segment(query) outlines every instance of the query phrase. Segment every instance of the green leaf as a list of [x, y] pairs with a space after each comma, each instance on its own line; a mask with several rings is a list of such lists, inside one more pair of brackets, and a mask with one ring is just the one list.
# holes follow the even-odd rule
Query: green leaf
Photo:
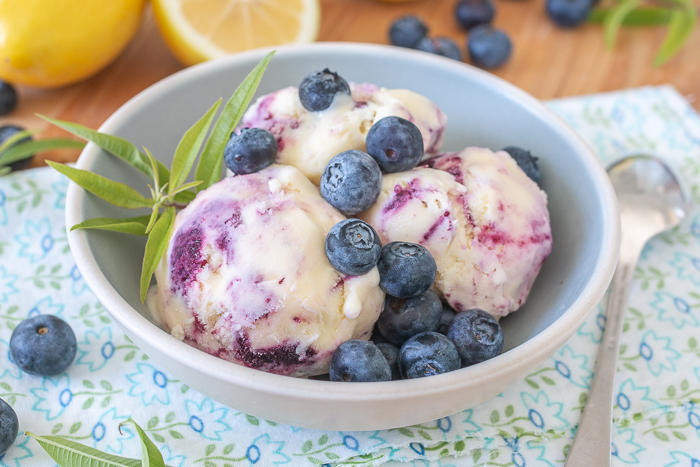
[[151, 278], [163, 255], [167, 247], [171, 231], [175, 216], [175, 207], [168, 207], [158, 220], [150, 233], [146, 244], [142, 269], [140, 285], [140, 297], [142, 302], [145, 302], [146, 293], [150, 284]]
[[54, 138], [17, 144], [0, 155], [0, 165], [8, 165], [17, 161], [25, 159], [37, 153], [57, 149], [82, 149], [85, 145], [85, 143], [71, 139], [61, 138]]
[[609, 50], [613, 49], [617, 33], [623, 21], [627, 15], [641, 5], [641, 0], [623, 0], [610, 10], [603, 23], [604, 29], [605, 42], [606, 46]]
[[312, 442], [311, 440], [307, 440], [307, 441], [303, 443], [301, 450], [302, 450], [302, 453], [306, 453], [312, 450], [313, 446]]
[[472, 452], [472, 459], [474, 464], [476, 464], [478, 462], [482, 455], [482, 453], [481, 449], [477, 449]]
[[654, 436], [658, 439], [662, 441], [666, 442], [670, 441], [670, 438], [664, 433], [660, 431], [653, 431]]
[[152, 435], [153, 439], [159, 442], [163, 443], [165, 442], [165, 438], [159, 434], [155, 433], [152, 433]]
[[419, 435], [423, 438], [427, 440], [432, 440], [432, 437], [426, 431], [419, 429], [417, 431]]
[[26, 138], [31, 138], [37, 131], [22, 130], [15, 133], [10, 136], [0, 143], [0, 153], [1, 153], [9, 149], [20, 141]]
[[166, 417], [165, 420], [166, 423], [169, 423], [173, 421], [176, 417], [176, 416], [175, 412], [169, 412]]
[[540, 387], [537, 383], [533, 381], [528, 378], [526, 378], [525, 381], [527, 384], [535, 389], [539, 389]]
[[415, 436], [412, 431], [406, 428], [399, 428], [398, 430], [402, 435], [410, 437], [410, 438], [414, 438]]
[[184, 437], [182, 434], [174, 430], [169, 430], [169, 433], [173, 438], [178, 439], [183, 439]]
[[5, 382], [1, 382], [3, 383], [0, 383], [0, 387], [1, 387], [5, 390], [9, 392], [13, 391], [12, 390], [10, 385]]
[[[670, 10], [663, 8], [649, 8], [645, 7], [631, 11], [622, 21], [622, 26], [647, 26], [667, 24], [670, 20], [671, 14]], [[591, 13], [587, 19], [588, 22], [602, 24], [605, 20], [607, 16], [611, 13], [612, 9], [600, 8], [595, 8]]]
[[505, 409], [505, 415], [507, 418], [512, 417], [514, 413], [514, 409], [513, 405], [508, 405]]
[[676, 389], [675, 386], [671, 385], [667, 388], [667, 390], [666, 391], [669, 398], [670, 398], [674, 397], [676, 393]]
[[112, 391], [113, 389], [113, 388], [112, 384], [105, 380], [101, 380], [100, 382], [100, 386], [105, 390], [108, 391]]
[[138, 424], [130, 417], [127, 420], [119, 424], [120, 431], [121, 433], [121, 427], [125, 425], [131, 425], [137, 432], [141, 441], [142, 455], [142, 467], [164, 467], [165, 465], [161, 452], [159, 450]]
[[322, 445], [329, 441], [327, 440], [329, 439], [327, 435], [325, 435], [325, 434], [320, 437], [317, 444]]
[[666, 37], [654, 60], [654, 66], [659, 67], [676, 54], [690, 36], [697, 22], [697, 16], [694, 5], [693, 0], [684, 0], [685, 11], [674, 11], [672, 12]]
[[490, 415], [490, 420], [492, 424], [498, 423], [498, 422], [500, 419], [500, 415], [498, 411], [497, 410], [493, 410]]
[[121, 159], [137, 169], [150, 178], [154, 178], [150, 163], [144, 155], [139, 152], [138, 148], [127, 140], [108, 134], [100, 133], [85, 126], [74, 123], [53, 119], [42, 115], [38, 115], [43, 119], [68, 132], [79, 137], [92, 142], [99, 146], [111, 154]]
[[680, 386], [681, 390], [686, 391], [689, 389], [689, 383], [687, 379], [682, 380], [682, 381]]
[[91, 381], [87, 380], [83, 380], [83, 385], [87, 388], [92, 389], [95, 387], [93, 383]]
[[142, 463], [140, 460], [121, 457], [105, 453], [93, 448], [56, 436], [40, 436], [29, 432], [25, 432], [26, 435], [35, 439], [48, 454], [62, 467], [73, 467], [77, 465], [81, 467], [141, 467]]
[[688, 345], [690, 349], [695, 349], [697, 346], [697, 342], [696, 338], [692, 337], [690, 337], [688, 341]]
[[146, 234], [146, 226], [151, 216], [139, 216], [137, 217], [117, 219], [107, 218], [96, 218], [90, 219], [79, 224], [74, 225], [70, 230], [89, 229], [111, 231], [125, 233], [134, 235], [145, 236]]
[[246, 419], [250, 424], [255, 426], [259, 426], [260, 422], [259, 421], [256, 417], [249, 415], [246, 414]]
[[159, 419], [157, 416], [153, 416], [147, 423], [147, 428], [150, 429], [151, 429], [158, 425], [159, 421]]
[[[173, 191], [173, 195], [177, 194], [198, 186], [203, 182], [200, 181], [195, 181], [182, 185]], [[188, 193], [192, 193], [192, 196], [196, 196], [191, 192]]]
[[454, 450], [457, 452], [460, 452], [464, 450], [466, 446], [466, 443], [462, 440], [460, 440], [456, 442], [454, 446]]
[[673, 430], [672, 433], [674, 436], [675, 437], [680, 440], [683, 441], [687, 440], [687, 437], [683, 433], [679, 431]]
[[79, 431], [82, 426], [82, 422], [75, 422], [70, 428], [69, 433], [72, 434], [77, 433], [75, 432]]
[[145, 233], [148, 234], [153, 228], [158, 218], [160, 212], [159, 211], [159, 204], [158, 206], [157, 204], [153, 206], [151, 215], [149, 219], [148, 223], [145, 228]]
[[83, 403], [82, 408], [84, 410], [90, 408], [94, 402], [94, 397], [90, 397]]
[[10, 167], [0, 167], [0, 177], [4, 176], [12, 172], [12, 168]]
[[235, 446], [233, 443], [232, 443], [225, 446], [223, 452], [224, 455], [228, 455], [234, 450]]
[[548, 385], [554, 385], [556, 384], [555, 381], [550, 378], [546, 376], [542, 375], [541, 377], [542, 381], [546, 383]]
[[214, 444], [208, 444], [205, 450], [205, 456], [209, 456], [210, 455], [215, 451], [216, 447], [216, 445]]
[[182, 204], [188, 204], [195, 199], [196, 195], [196, 193], [189, 191], [181, 191], [183, 192], [178, 192], [174, 197], [174, 202]]
[[117, 206], [132, 209], [153, 206], [154, 200], [146, 198], [136, 191], [124, 184], [110, 180], [106, 178], [86, 170], [76, 169], [63, 164], [56, 163], [51, 161], [46, 161], [48, 165], [65, 175], [74, 182], [88, 191], [105, 200]]
[[265, 56], [238, 87], [226, 104], [213, 129], [200, 158], [195, 174], [195, 179], [204, 182], [198, 187], [198, 191], [204, 190], [221, 179], [221, 175], [224, 149], [229, 137], [248, 106], [273, 55], [274, 51]]
[[62, 423], [59, 423], [55, 425], [52, 430], [52, 434], [54, 434], [54, 435], [59, 432], [60, 432], [63, 426]]
[[173, 194], [176, 188], [183, 184], [190, 172], [203, 143], [206, 135], [213, 121], [215, 114], [221, 103], [221, 98], [205, 113], [205, 115], [190, 128], [185, 133], [179, 143], [172, 162], [169, 184], [169, 194]]
[[135, 356], [135, 351], [131, 350], [124, 358], [125, 363], [126, 362], [132, 360]]
[[331, 460], [339, 459], [340, 457], [340, 456], [334, 453], [330, 452], [326, 452], [324, 453], [328, 459], [333, 459]]

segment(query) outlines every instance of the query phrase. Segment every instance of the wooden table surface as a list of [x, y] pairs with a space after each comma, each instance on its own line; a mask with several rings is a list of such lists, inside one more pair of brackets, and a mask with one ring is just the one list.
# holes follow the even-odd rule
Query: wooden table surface
[[[556, 27], [548, 20], [544, 10], [544, 0], [495, 0], [497, 12], [494, 24], [508, 32], [513, 42], [514, 52], [509, 62], [494, 73], [539, 98], [545, 99], [616, 90], [646, 85], [671, 84], [687, 97], [694, 107], [700, 111], [700, 27], [696, 28], [681, 52], [661, 68], [652, 67], [653, 58], [665, 35], [666, 27], [622, 28], [614, 52], [605, 50], [602, 28], [598, 25], [587, 24], [575, 30], [563, 30]], [[16, 123], [29, 128], [47, 129], [40, 138], [66, 135], [37, 117], [36, 113], [80, 123], [95, 129], [124, 102], [150, 85], [182, 68], [163, 43], [155, 25], [150, 5], [147, 4], [141, 27], [135, 38], [117, 60], [100, 73], [81, 83], [56, 90], [42, 90], [23, 87], [19, 88], [20, 102], [14, 113], [0, 119], [0, 124]], [[381, 3], [371, 0], [321, 0], [322, 20], [318, 41], [346, 41], [386, 43], [388, 27], [393, 18], [408, 13], [415, 13], [429, 25], [431, 36], [444, 35], [457, 40], [464, 52], [466, 35], [455, 23], [453, 10], [456, 0], [418, 0], [406, 3]], [[65, 161], [77, 159], [77, 151], [57, 151], [44, 154], [49, 159]], [[44, 157], [37, 157], [32, 166], [42, 165]]]

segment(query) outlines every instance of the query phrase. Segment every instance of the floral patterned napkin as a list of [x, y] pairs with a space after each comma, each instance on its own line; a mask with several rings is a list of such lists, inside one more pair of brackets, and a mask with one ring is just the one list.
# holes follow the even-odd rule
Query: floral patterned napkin
[[[211, 401], [159, 369], [121, 332], [84, 283], [67, 246], [64, 213], [67, 180], [50, 169], [35, 169], [0, 179], [0, 397], [12, 404], [20, 419], [20, 431], [63, 436], [108, 452], [140, 459], [140, 448], [132, 430], [120, 435], [117, 425], [131, 415], [157, 444], [169, 466], [379, 465], [448, 466], [563, 466], [588, 389], [605, 319], [601, 305], [569, 341], [536, 371], [500, 395], [470, 410], [422, 425], [384, 431], [356, 432], [329, 432], [298, 428], [256, 418]], [[605, 165], [632, 150], [653, 151], [669, 162], [680, 174], [694, 205], [681, 227], [653, 239], [645, 249], [637, 269], [623, 331], [616, 383], [613, 444], [613, 465], [700, 467], [700, 458], [700, 308], [700, 117], [672, 87], [649, 87], [627, 91], [550, 101], [548, 105], [590, 144]], [[78, 341], [78, 358], [65, 374], [50, 379], [25, 374], [10, 361], [8, 345], [12, 330], [21, 319], [40, 313], [56, 314], [73, 325]], [[0, 461], [1, 467], [22, 467], [56, 465], [35, 441], [22, 434]]]

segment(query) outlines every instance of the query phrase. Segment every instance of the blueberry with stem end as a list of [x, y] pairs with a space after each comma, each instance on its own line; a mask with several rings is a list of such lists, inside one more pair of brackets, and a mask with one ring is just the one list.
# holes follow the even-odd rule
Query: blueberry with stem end
[[303, 79], [299, 87], [299, 97], [302, 104], [306, 109], [312, 112], [321, 111], [329, 108], [338, 93], [350, 95], [351, 91], [349, 85], [342, 77], [326, 68], [325, 70], [312, 73]]
[[12, 359], [19, 368], [29, 374], [43, 376], [54, 376], [64, 372], [74, 359], [77, 351], [77, 343], [75, 335], [71, 327], [64, 320], [52, 315], [38, 315], [21, 321], [13, 332], [10, 339], [10, 354]]
[[278, 152], [278, 144], [274, 136], [267, 130], [259, 128], [242, 128], [239, 134], [233, 134], [225, 146], [224, 153], [224, 159], [227, 167], [236, 175], [248, 174], [257, 172], [274, 163]]
[[346, 219], [332, 226], [327, 236], [325, 243], [325, 251], [331, 265], [337, 270], [343, 274], [354, 276], [365, 274], [375, 267], [381, 255], [381, 242], [377, 233], [370, 225], [360, 219]]
[[448, 328], [447, 337], [454, 342], [461, 358], [463, 368], [492, 358], [500, 354], [502, 350], [504, 339], [501, 327], [497, 320], [489, 313], [480, 309], [471, 309], [456, 314]]
[[366, 148], [369, 155], [376, 160], [381, 170], [385, 173], [392, 173], [408, 171], [415, 167], [423, 156], [424, 152], [424, 146], [422, 134], [416, 125], [408, 120], [395, 116], [389, 116], [376, 121], [369, 130], [366, 137]]
[[436, 375], [460, 369], [460, 358], [454, 343], [444, 335], [434, 332], [426, 332], [414, 336], [405, 342], [400, 349], [399, 358], [399, 368], [402, 378], [409, 379]]
[[320, 191], [323, 198], [334, 207], [346, 215], [353, 215], [358, 214], [370, 208], [378, 198], [382, 184], [382, 174], [377, 162], [368, 154], [358, 150], [349, 150], [341, 153], [332, 158], [325, 168], [321, 178]]
[[421, 245], [407, 242], [392, 242], [382, 247], [382, 254], [377, 266], [380, 274], [380, 288], [390, 295], [399, 298], [409, 298], [422, 294], [430, 288], [435, 279], [437, 272], [437, 266], [435, 260], [427, 249]]
[[409, 48], [414, 48], [420, 40], [427, 36], [428, 28], [418, 17], [411, 15], [406, 15], [395, 20], [390, 26], [389, 35], [390, 42], [394, 45]]
[[409, 338], [420, 333], [430, 331], [436, 331], [439, 325], [442, 312], [442, 304], [434, 291], [428, 290], [422, 294], [409, 298], [398, 298], [387, 295], [384, 304], [383, 309], [377, 321], [378, 329], [389, 343], [399, 346]]
[[391, 370], [386, 359], [377, 346], [370, 342], [358, 339], [354, 339], [345, 342], [338, 347], [334, 352], [331, 361], [329, 374], [331, 381], [360, 382], [391, 381]]

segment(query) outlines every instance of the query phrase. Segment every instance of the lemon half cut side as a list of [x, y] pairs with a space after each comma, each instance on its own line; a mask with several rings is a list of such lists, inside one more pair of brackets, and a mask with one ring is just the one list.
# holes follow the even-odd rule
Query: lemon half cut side
[[165, 41], [171, 50], [183, 64], [188, 65], [251, 49], [291, 43], [313, 42], [317, 37], [320, 19], [319, 0], [152, 0], [157, 24]]

